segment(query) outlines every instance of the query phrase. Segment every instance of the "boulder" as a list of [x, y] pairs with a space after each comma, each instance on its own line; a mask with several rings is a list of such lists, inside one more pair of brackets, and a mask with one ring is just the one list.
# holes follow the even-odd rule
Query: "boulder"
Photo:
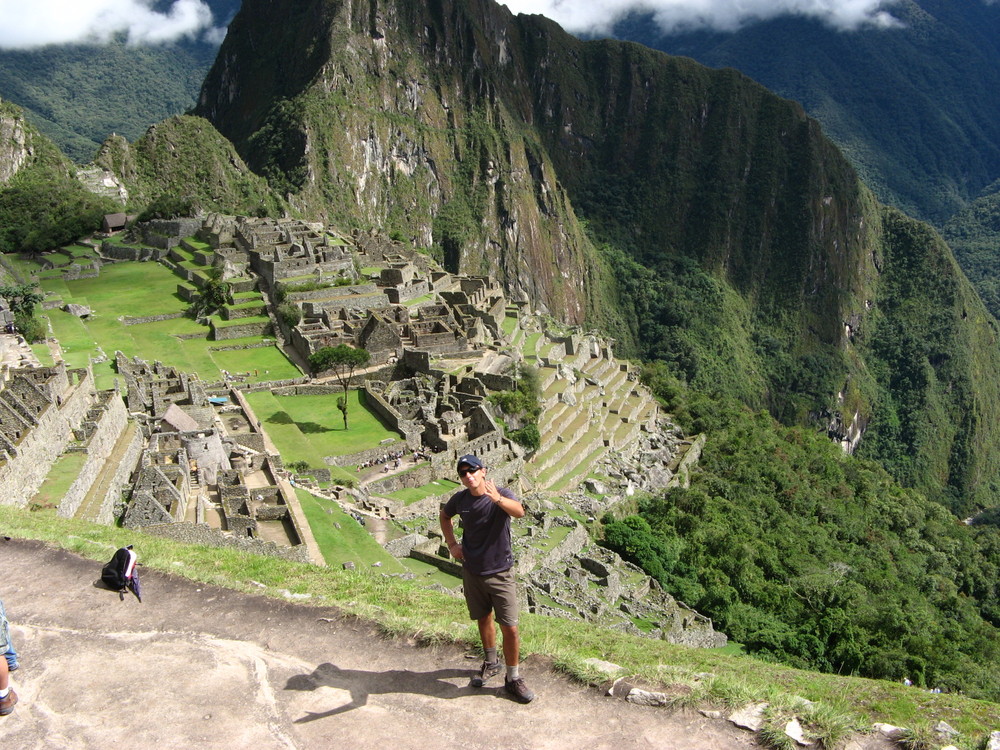
[[92, 314], [92, 310], [86, 306], [74, 303], [67, 303], [63, 309], [65, 311], [77, 317], [82, 318], [90, 316]]
[[732, 713], [728, 718], [730, 722], [736, 725], [750, 730], [755, 732], [760, 730], [764, 725], [764, 712], [768, 705], [766, 702], [749, 704], [741, 709]]

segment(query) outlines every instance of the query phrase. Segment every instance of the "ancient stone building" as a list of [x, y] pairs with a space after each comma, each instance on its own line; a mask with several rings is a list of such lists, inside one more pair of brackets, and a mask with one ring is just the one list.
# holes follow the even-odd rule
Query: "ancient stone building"
[[24, 506], [38, 490], [54, 463], [76, 436], [74, 431], [82, 425], [95, 401], [96, 391], [90, 369], [70, 370], [61, 362], [52, 367], [11, 369], [5, 366], [0, 374], [0, 503]]

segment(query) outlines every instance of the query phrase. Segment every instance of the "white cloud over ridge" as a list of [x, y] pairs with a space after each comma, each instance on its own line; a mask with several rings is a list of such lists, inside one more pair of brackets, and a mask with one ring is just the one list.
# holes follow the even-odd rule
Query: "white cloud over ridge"
[[105, 43], [115, 34], [124, 33], [130, 44], [155, 44], [173, 41], [185, 37], [195, 38], [204, 33], [219, 35], [214, 27], [211, 9], [203, 0], [176, 0], [165, 13], [152, 10], [153, 0], [0, 0], [0, 49], [28, 49], [50, 44]]
[[659, 26], [667, 33], [697, 30], [734, 31], [748, 24], [787, 15], [795, 15], [815, 18], [836, 29], [851, 30], [864, 26], [890, 27], [899, 25], [899, 21], [892, 16], [891, 10], [894, 0], [498, 0], [515, 13], [541, 14], [555, 21], [569, 32], [602, 34], [610, 33], [615, 22], [633, 11], [651, 13]]

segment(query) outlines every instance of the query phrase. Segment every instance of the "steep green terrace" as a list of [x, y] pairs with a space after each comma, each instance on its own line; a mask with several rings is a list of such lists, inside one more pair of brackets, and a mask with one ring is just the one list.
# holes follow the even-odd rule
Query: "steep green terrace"
[[[210, 381], [220, 380], [222, 368], [231, 372], [258, 372], [250, 380], [282, 380], [296, 377], [302, 374], [274, 344], [258, 335], [234, 337], [223, 342], [210, 341], [208, 328], [185, 316], [189, 303], [177, 294], [177, 276], [160, 263], [123, 262], [102, 267], [99, 278], [72, 280], [41, 278], [41, 286], [48, 300], [62, 305], [72, 302], [90, 307], [93, 313], [84, 320], [58, 308], [44, 311], [61, 346], [63, 356], [71, 367], [84, 366], [102, 350], [109, 359], [94, 365], [99, 388], [111, 387], [115, 376], [110, 361], [116, 350], [151, 361], [165, 362]], [[168, 319], [126, 326], [127, 319], [139, 316], [173, 316]], [[257, 347], [249, 349], [227, 348], [241, 345]], [[262, 328], [266, 319], [257, 318]]]

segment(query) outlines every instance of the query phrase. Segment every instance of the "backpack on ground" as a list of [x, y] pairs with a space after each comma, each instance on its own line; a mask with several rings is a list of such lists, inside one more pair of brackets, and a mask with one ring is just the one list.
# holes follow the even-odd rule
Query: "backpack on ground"
[[132, 544], [117, 550], [111, 560], [102, 568], [101, 581], [110, 589], [117, 591], [122, 595], [128, 590], [132, 590], [141, 602], [137, 571], [135, 565], [137, 555], [132, 548]]

